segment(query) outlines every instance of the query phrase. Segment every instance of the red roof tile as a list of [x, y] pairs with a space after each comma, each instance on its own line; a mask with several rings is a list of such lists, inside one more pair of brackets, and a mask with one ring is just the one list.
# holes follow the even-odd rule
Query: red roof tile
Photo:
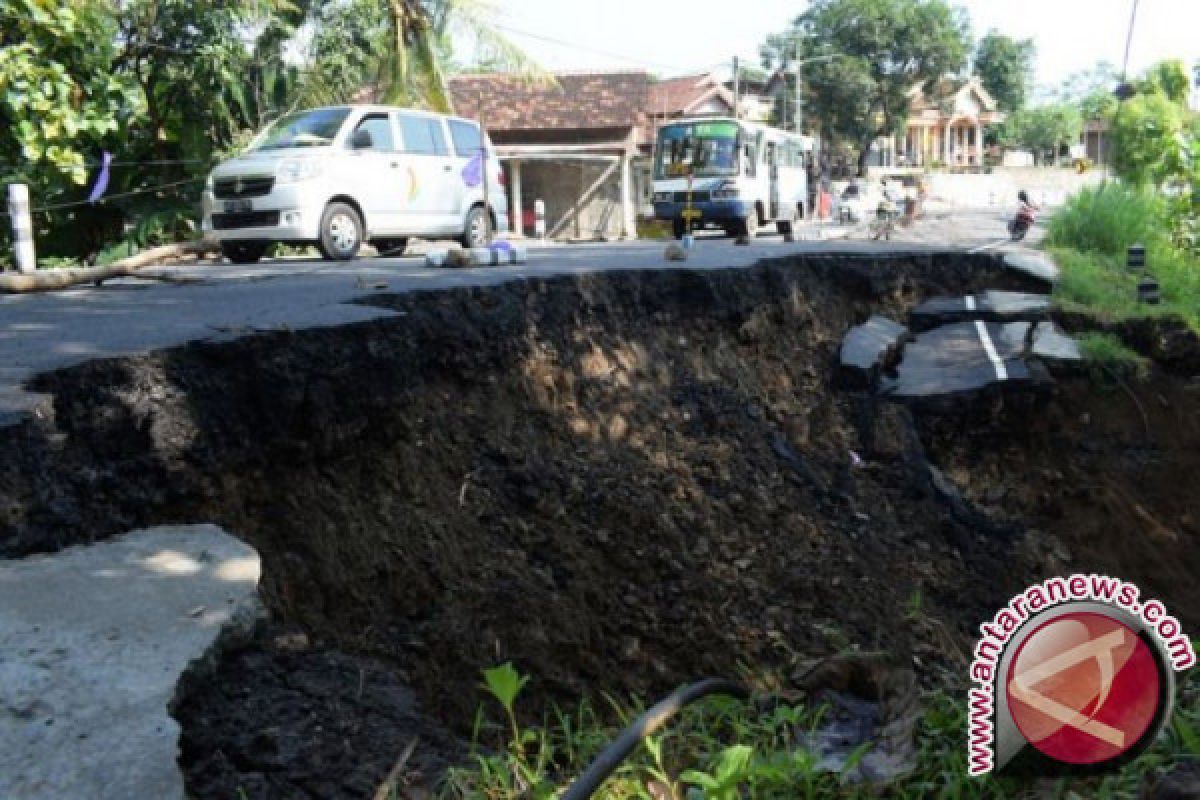
[[640, 123], [647, 106], [652, 79], [648, 73], [639, 71], [557, 75], [555, 84], [535, 83], [515, 76], [500, 74], [466, 75], [450, 77], [450, 88], [456, 113], [471, 118], [479, 118], [481, 99], [483, 116], [487, 128], [492, 131], [553, 129], [631, 128]]
[[714, 94], [722, 96], [728, 94], [727, 101], [732, 107], [732, 95], [710, 74], [704, 73], [663, 80], [653, 85], [650, 90], [648, 111], [652, 114], [680, 115], [688, 112], [701, 101]]

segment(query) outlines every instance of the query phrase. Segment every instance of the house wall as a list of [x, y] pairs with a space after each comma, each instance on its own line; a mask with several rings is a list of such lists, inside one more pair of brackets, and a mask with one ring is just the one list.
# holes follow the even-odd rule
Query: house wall
[[1107, 164], [1111, 162], [1111, 153], [1112, 147], [1111, 142], [1106, 132], [1098, 131], [1086, 131], [1081, 137], [1086, 149], [1086, 157], [1095, 164]]

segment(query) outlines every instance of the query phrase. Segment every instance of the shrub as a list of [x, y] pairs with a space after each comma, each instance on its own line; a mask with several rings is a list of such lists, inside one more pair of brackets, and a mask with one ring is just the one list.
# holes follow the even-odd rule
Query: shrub
[[1165, 208], [1162, 201], [1151, 192], [1129, 187], [1122, 184], [1110, 183], [1098, 187], [1087, 188], [1070, 198], [1066, 205], [1050, 219], [1046, 245], [1123, 257], [1129, 246], [1139, 243], [1145, 244], [1149, 250], [1168, 244], [1164, 225]]

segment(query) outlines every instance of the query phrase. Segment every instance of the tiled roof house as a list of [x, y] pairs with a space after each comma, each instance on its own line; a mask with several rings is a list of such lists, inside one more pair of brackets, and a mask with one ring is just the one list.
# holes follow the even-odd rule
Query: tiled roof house
[[537, 199], [545, 203], [547, 232], [550, 237], [586, 239], [635, 238], [637, 198], [644, 191], [635, 174], [634, 163], [654, 133], [646, 113], [654, 80], [648, 73], [624, 71], [559, 74], [553, 81], [534, 81], [506, 74], [459, 75], [449, 79], [456, 114], [482, 120], [508, 171], [511, 198], [510, 209], [518, 231], [532, 229], [532, 210]]

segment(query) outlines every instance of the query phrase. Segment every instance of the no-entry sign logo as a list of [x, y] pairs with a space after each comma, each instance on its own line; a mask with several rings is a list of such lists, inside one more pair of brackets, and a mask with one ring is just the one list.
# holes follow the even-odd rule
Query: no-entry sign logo
[[1059, 771], [1104, 771], [1134, 757], [1147, 747], [1170, 718], [1176, 672], [1191, 668], [1197, 660], [1190, 640], [1159, 600], [1142, 600], [1139, 588], [1125, 581], [1096, 575], [1074, 575], [1064, 578], [1052, 578], [1017, 595], [988, 622], [984, 623], [971, 666], [972, 687], [969, 694], [968, 770], [976, 776], [999, 770], [1026, 771], [1040, 776]]
[[1124, 623], [1101, 613], [1068, 613], [1042, 624], [1021, 644], [1009, 667], [1006, 683], [1008, 705], [1013, 721], [1026, 741], [1051, 759], [1073, 765], [1094, 765], [1118, 759], [1140, 743], [1159, 714], [1161, 702], [1160, 666], [1150, 646]]

